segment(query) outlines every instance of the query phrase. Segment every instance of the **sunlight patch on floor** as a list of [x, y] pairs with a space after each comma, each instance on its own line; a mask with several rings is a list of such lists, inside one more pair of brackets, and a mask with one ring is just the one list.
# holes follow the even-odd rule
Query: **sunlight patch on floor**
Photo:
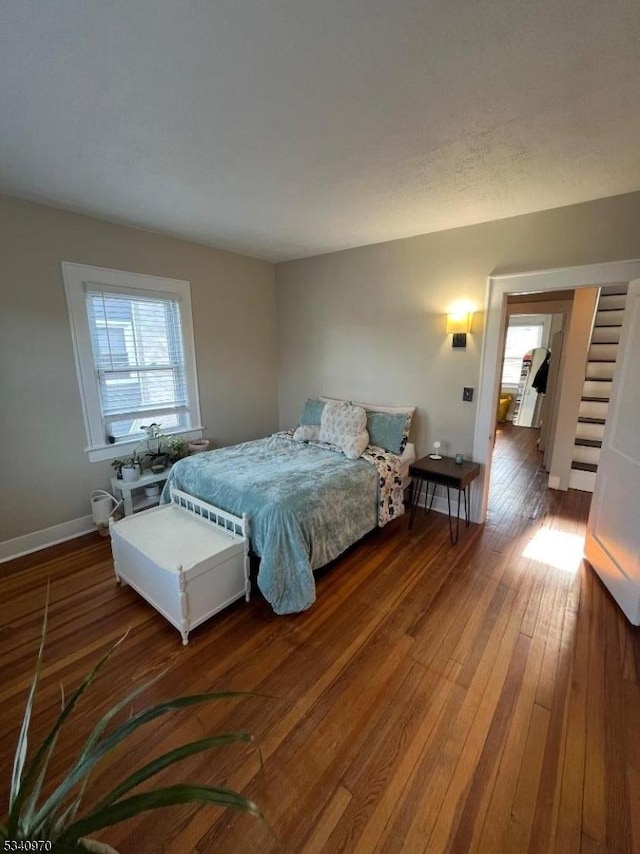
[[566, 572], [574, 574], [578, 571], [583, 556], [584, 536], [547, 528], [541, 528], [531, 540], [523, 552], [523, 556], [540, 562]]

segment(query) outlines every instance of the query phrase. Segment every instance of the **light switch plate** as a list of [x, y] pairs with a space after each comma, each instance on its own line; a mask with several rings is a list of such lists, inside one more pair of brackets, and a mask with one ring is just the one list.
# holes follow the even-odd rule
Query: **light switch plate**
[[463, 387], [463, 401], [471, 402], [473, 399], [473, 394], [474, 390], [473, 387]]

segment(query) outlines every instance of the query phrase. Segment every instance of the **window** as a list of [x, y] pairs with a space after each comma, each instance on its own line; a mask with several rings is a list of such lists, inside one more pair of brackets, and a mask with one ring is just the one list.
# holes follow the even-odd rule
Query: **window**
[[106, 459], [130, 452], [143, 437], [142, 426], [156, 421], [168, 433], [188, 433], [190, 439], [201, 435], [194, 356], [189, 283], [72, 264], [63, 263], [63, 272], [70, 314], [80, 388], [88, 440], [87, 451], [91, 460]]
[[517, 386], [520, 380], [523, 356], [529, 351], [542, 345], [544, 324], [516, 320], [511, 317], [507, 333], [505, 347], [505, 353], [503, 365], [502, 384]]

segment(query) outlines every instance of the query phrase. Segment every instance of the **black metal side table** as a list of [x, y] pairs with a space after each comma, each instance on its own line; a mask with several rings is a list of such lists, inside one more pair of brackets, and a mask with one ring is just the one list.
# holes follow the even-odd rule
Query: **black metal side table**
[[[461, 494], [464, 501], [464, 514], [465, 526], [469, 526], [470, 483], [479, 476], [480, 468], [479, 464], [467, 460], [457, 464], [454, 458], [444, 456], [440, 459], [433, 459], [426, 455], [410, 465], [409, 472], [412, 478], [412, 495], [411, 510], [409, 518], [409, 530], [413, 524], [423, 483], [426, 483], [424, 510], [426, 515], [431, 511], [436, 490], [438, 485], [446, 487], [447, 497], [450, 539], [453, 546], [458, 542], [459, 530]], [[456, 489], [458, 493], [455, 538], [451, 508], [450, 489]], [[431, 497], [429, 501], [429, 482], [433, 485]]]

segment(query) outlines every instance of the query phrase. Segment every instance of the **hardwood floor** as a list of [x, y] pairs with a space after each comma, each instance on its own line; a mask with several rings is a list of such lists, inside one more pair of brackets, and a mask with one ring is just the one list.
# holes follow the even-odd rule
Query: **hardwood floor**
[[92, 535], [1, 566], [0, 688], [2, 799], [4, 809], [12, 752], [36, 653], [47, 580], [51, 580], [50, 626], [42, 685], [32, 729], [36, 739], [59, 709], [61, 681], [67, 694], [102, 651], [130, 627], [129, 637], [80, 707], [54, 758], [52, 769], [57, 774], [99, 713], [146, 677], [165, 672], [144, 697], [144, 704], [184, 693], [231, 688], [257, 692], [257, 696], [205, 706], [164, 719], [136, 736], [117, 761], [101, 769], [94, 780], [96, 795], [150, 756], [213, 731], [246, 729], [254, 734], [262, 752], [234, 746], [191, 759], [160, 777], [162, 783], [187, 780], [238, 787], [262, 805], [267, 821], [205, 807], [176, 808], [138, 818], [97, 835], [123, 852], [327, 852], [623, 852], [640, 851], [640, 640], [590, 569], [578, 560], [590, 496], [546, 491], [533, 429], [511, 428], [498, 434], [488, 523], [462, 530], [458, 546], [450, 546], [446, 516], [418, 514], [411, 533], [404, 518], [372, 534], [319, 576], [317, 602], [306, 614], [277, 618], [260, 598], [234, 606], [194, 632], [188, 647], [182, 648], [179, 634], [128, 588], [115, 586], [108, 541]]

